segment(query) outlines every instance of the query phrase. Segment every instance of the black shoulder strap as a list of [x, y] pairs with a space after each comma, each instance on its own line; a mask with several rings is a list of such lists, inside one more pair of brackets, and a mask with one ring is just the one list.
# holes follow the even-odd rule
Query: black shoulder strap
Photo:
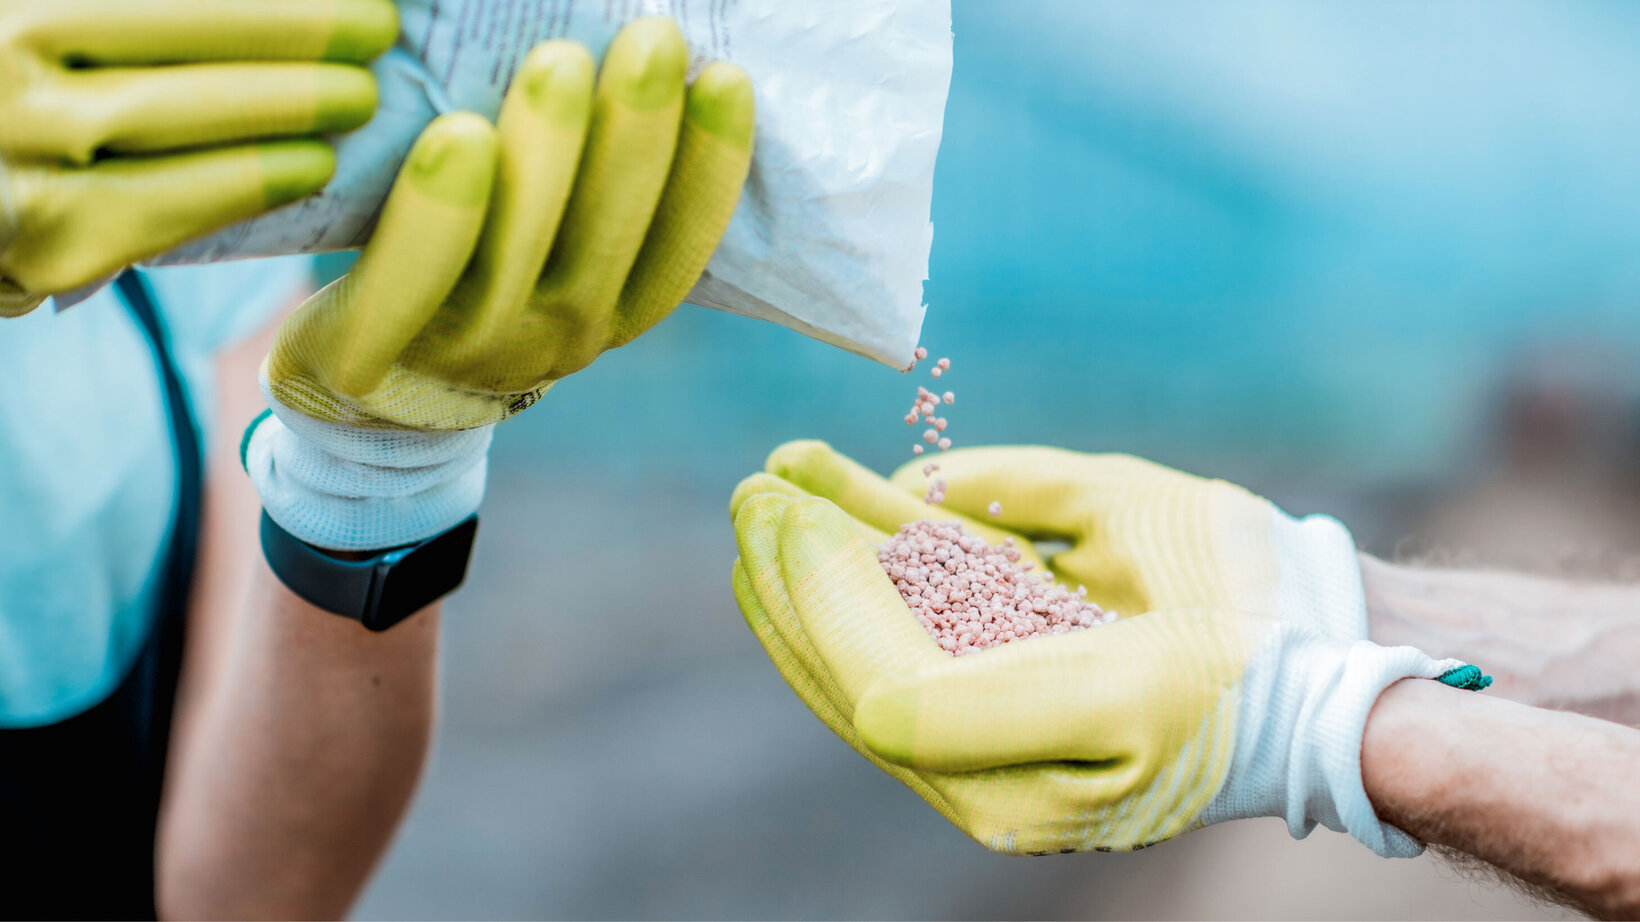
[[149, 721], [152, 766], [156, 778], [162, 777], [181, 659], [183, 632], [199, 539], [203, 486], [201, 441], [181, 377], [170, 349], [168, 337], [146, 282], [132, 270], [125, 270], [114, 283], [147, 338], [162, 383], [177, 472], [177, 499], [163, 565], [161, 586], [153, 632], [149, 639], [153, 655], [139, 658], [138, 669], [152, 669]]

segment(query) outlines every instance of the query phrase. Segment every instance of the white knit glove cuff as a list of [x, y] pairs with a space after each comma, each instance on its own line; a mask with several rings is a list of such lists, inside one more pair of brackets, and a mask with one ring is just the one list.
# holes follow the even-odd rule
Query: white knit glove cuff
[[1367, 719], [1382, 690], [1405, 677], [1435, 678], [1464, 664], [1454, 660], [1438, 661], [1411, 647], [1384, 648], [1368, 642], [1366, 606], [1355, 545], [1345, 526], [1329, 516], [1310, 516], [1297, 521], [1274, 509], [1271, 532], [1279, 569], [1273, 607], [1281, 622], [1250, 662], [1244, 676], [1233, 763], [1223, 788], [1201, 817], [1204, 823], [1259, 816], [1284, 816], [1295, 839], [1305, 837], [1317, 823], [1348, 833], [1380, 855], [1409, 858], [1422, 852], [1422, 846], [1404, 833], [1378, 820], [1366, 795], [1360, 771], [1360, 749]]
[[1367, 719], [1381, 692], [1404, 677], [1432, 679], [1465, 664], [1455, 660], [1435, 660], [1413, 647], [1381, 647], [1364, 640], [1347, 645], [1326, 641], [1305, 628], [1281, 623], [1252, 660], [1244, 676], [1234, 755], [1226, 783], [1201, 817], [1204, 824], [1258, 816], [1284, 816], [1293, 837], [1304, 838], [1318, 823], [1348, 834], [1385, 857], [1414, 857], [1423, 847], [1405, 833], [1378, 820], [1364, 789], [1360, 764], [1361, 745]]
[[279, 526], [302, 541], [324, 549], [344, 551], [377, 550], [420, 542], [450, 529], [477, 511], [484, 495], [493, 426], [446, 432], [360, 429], [314, 419], [275, 400], [265, 375], [260, 382], [273, 416], [261, 419], [247, 435], [242, 459], [267, 513]]

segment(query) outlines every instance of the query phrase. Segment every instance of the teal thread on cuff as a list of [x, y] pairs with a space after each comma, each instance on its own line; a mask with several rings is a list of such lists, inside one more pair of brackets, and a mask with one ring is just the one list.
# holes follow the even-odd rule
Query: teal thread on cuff
[[248, 462], [247, 457], [249, 444], [256, 429], [261, 424], [271, 416], [273, 411], [269, 409], [265, 409], [252, 420], [243, 433], [239, 447], [239, 456], [242, 468], [248, 474]]
[[1477, 691], [1484, 689], [1491, 685], [1493, 681], [1492, 677], [1485, 675], [1479, 667], [1472, 665], [1466, 665], [1447, 671], [1438, 677], [1438, 681], [1458, 689]]

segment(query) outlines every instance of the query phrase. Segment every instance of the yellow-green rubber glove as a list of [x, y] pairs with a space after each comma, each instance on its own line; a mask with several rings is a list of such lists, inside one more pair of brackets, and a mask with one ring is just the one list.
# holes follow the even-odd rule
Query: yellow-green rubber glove
[[475, 116], [469, 119], [472, 141], [497, 147], [498, 155], [444, 152], [437, 122], [415, 147], [355, 270], [304, 305], [280, 330], [265, 370], [275, 399], [316, 419], [362, 428], [452, 431], [492, 424], [532, 404], [555, 381], [586, 366], [605, 350], [627, 343], [668, 315], [699, 277], [731, 218], [749, 166], [754, 131], [750, 79], [731, 63], [711, 63], [686, 87], [687, 47], [671, 20], [649, 18], [628, 23], [609, 46], [595, 89], [591, 59], [578, 43], [548, 41], [528, 56], [503, 104], [494, 138], [485, 137]]
[[555, 381], [644, 332], [675, 308], [702, 272], [733, 212], [750, 163], [754, 99], [745, 72], [727, 63], [709, 64], [686, 86], [687, 47], [671, 20], [643, 19], [627, 24], [610, 45], [595, 87], [591, 55], [578, 43], [552, 40], [533, 49], [513, 81], [495, 126], [473, 113], [455, 113], [435, 120], [412, 147], [383, 209], [378, 227], [353, 271], [313, 297], [282, 324], [261, 373], [271, 412], [247, 431], [242, 458], [270, 516], [289, 533], [315, 546], [338, 550], [379, 549], [413, 543], [453, 526], [477, 509], [485, 488], [485, 460], [492, 424], [529, 406]]
[[362, 65], [391, 46], [397, 31], [397, 10], [385, 0], [0, 0], [0, 316], [25, 314], [49, 296], [97, 281], [137, 260], [318, 191], [334, 171], [330, 146], [312, 135], [350, 130], [369, 120], [377, 103], [374, 79]]
[[[922, 505], [908, 488], [921, 487], [920, 461], [901, 471], [891, 485], [815, 441], [777, 448], [764, 472], [745, 480], [731, 501], [740, 553], [733, 582], [744, 616], [790, 684], [828, 726], [983, 844], [1012, 854], [1137, 848], [1212, 822], [1251, 816], [1283, 816], [1299, 837], [1319, 822], [1350, 833], [1382, 855], [1416, 855], [1418, 843], [1377, 820], [1360, 784], [1359, 745], [1367, 713], [1383, 688], [1402, 678], [1470, 674], [1408, 648], [1384, 649], [1367, 642], [1353, 544], [1340, 524], [1321, 516], [1296, 521], [1247, 491], [1123, 456], [1089, 456], [1042, 448], [971, 449], [942, 455], [940, 476], [947, 481], [945, 508]], [[883, 534], [911, 518], [958, 519], [971, 529], [993, 500], [1003, 505], [987, 540], [1006, 527], [1019, 537], [1070, 542], [1048, 565], [1063, 582], [1086, 584], [1091, 599], [1128, 615], [1116, 623], [954, 658], [938, 647], [912, 615], [875, 558]]]

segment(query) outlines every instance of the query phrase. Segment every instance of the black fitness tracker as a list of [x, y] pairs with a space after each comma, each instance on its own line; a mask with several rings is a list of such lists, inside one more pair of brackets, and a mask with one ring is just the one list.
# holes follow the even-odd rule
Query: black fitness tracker
[[382, 551], [362, 560], [344, 560], [304, 542], [284, 530], [264, 511], [261, 518], [260, 537], [264, 555], [272, 571], [292, 592], [316, 607], [358, 621], [370, 631], [384, 631], [457, 588], [463, 581], [477, 527], [476, 514], [447, 531], [416, 544]]

